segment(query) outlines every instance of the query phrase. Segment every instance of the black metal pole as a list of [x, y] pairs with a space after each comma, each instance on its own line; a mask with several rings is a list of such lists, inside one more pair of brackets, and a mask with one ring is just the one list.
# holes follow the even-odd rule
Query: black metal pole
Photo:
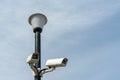
[[[39, 31], [36, 31], [35, 34], [35, 53], [39, 53], [39, 60], [35, 65], [36, 67], [41, 69], [41, 35]], [[36, 75], [35, 78], [35, 80], [41, 80], [41, 76], [40, 75]]]

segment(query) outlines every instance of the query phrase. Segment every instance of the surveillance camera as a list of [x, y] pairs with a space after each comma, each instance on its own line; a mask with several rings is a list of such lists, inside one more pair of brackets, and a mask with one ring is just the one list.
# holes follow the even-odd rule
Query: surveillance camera
[[48, 67], [62, 67], [66, 66], [66, 65], [68, 61], [68, 59], [66, 58], [59, 58], [57, 59], [53, 59], [47, 60], [46, 65]]
[[38, 53], [35, 53], [31, 54], [29, 57], [28, 55], [27, 62], [28, 63], [33, 63], [31, 64], [38, 62], [39, 58], [39, 54]]

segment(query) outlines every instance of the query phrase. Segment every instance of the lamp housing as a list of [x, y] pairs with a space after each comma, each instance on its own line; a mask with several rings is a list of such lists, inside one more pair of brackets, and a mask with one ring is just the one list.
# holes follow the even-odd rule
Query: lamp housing
[[40, 13], [34, 13], [36, 14], [32, 14], [29, 18], [28, 20], [30, 25], [32, 25], [33, 29], [34, 32], [39, 31], [37, 32], [42, 32], [42, 30], [44, 26], [47, 22], [47, 17], [44, 15]]

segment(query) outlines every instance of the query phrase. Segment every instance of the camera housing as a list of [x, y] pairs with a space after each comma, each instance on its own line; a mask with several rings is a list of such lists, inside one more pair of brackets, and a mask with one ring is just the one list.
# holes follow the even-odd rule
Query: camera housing
[[65, 67], [68, 61], [68, 59], [66, 58], [56, 58], [58, 59], [53, 59], [47, 60], [46, 65], [48, 67]]
[[33, 63], [31, 64], [38, 62], [39, 60], [39, 54], [38, 53], [34, 53], [30, 55], [29, 55], [27, 59], [27, 63]]

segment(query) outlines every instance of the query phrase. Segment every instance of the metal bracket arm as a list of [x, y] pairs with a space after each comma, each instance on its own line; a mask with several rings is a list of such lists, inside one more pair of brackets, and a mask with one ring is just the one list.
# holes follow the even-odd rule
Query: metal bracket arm
[[39, 75], [39, 71], [38, 71], [37, 67], [32, 64], [29, 63], [31, 70], [32, 68], [33, 74], [34, 76]]
[[50, 67], [52, 68], [47, 68], [40, 70], [40, 76], [41, 76], [46, 73], [51, 72], [56, 69], [54, 68], [56, 67]]

